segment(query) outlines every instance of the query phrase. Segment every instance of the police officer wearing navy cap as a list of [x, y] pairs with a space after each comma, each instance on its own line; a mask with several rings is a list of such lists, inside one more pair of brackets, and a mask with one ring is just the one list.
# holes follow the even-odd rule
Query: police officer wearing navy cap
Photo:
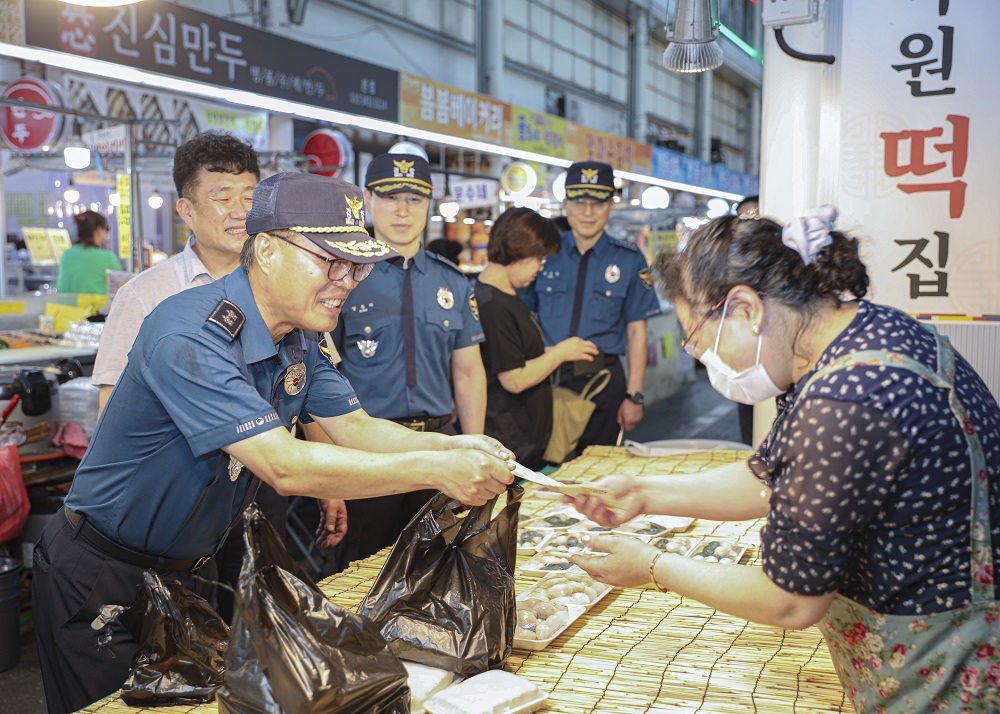
[[[342, 360], [340, 367], [352, 382], [365, 409], [375, 416], [391, 419], [414, 430], [454, 433], [452, 400], [463, 434], [483, 433], [486, 408], [486, 376], [478, 344], [485, 341], [471, 284], [454, 264], [420, 246], [426, 224], [432, 187], [429, 163], [419, 155], [390, 153], [376, 156], [367, 168], [365, 187], [376, 237], [403, 255], [405, 265], [382, 263], [346, 301], [334, 339]], [[428, 492], [348, 502], [348, 532], [331, 557], [342, 568], [395, 542], [403, 528], [433, 493]]]
[[[549, 258], [533, 285], [518, 292], [531, 310], [535, 311], [544, 333], [545, 344], [551, 346], [573, 335], [594, 342], [602, 352], [592, 361], [584, 360], [561, 368], [559, 380], [562, 385], [580, 392], [597, 370], [607, 366], [611, 373], [611, 381], [595, 400], [597, 407], [578, 445], [580, 450], [591, 444], [615, 444], [621, 429], [630, 432], [643, 417], [643, 386], [647, 360], [647, 319], [660, 313], [658, 298], [654, 293], [646, 259], [632, 242], [611, 238], [604, 230], [614, 208], [614, 179], [612, 167], [605, 163], [589, 161], [573, 163], [567, 171], [564, 211], [571, 230], [564, 233], [561, 250]], [[621, 358], [628, 359], [627, 381]]]
[[[310, 174], [282, 173], [261, 181], [254, 192], [239, 269], [209, 285], [192, 288], [163, 300], [143, 322], [126, 366], [109, 399], [65, 501], [65, 509], [49, 521], [34, 552], [34, 625], [49, 712], [77, 711], [121, 687], [139, 644], [118, 622], [112, 624], [115, 659], [97, 648], [97, 632], [90, 628], [102, 605], [132, 602], [146, 567], [196, 590], [193, 574], [219, 547], [262, 481], [281, 494], [346, 499], [436, 487], [466, 504], [483, 504], [512, 482], [510, 455], [494, 438], [416, 432], [366, 414], [348, 381], [303, 333], [333, 330], [348, 295], [376, 264], [398, 255], [365, 231], [363, 192], [349, 183]], [[296, 440], [288, 431], [297, 422], [316, 421], [334, 445]]]

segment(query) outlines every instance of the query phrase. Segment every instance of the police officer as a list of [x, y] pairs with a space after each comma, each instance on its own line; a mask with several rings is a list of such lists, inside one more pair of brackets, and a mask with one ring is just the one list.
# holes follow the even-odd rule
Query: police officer
[[[478, 345], [485, 340], [471, 284], [453, 263], [422, 248], [420, 240], [426, 225], [432, 185], [429, 164], [421, 155], [385, 154], [373, 158], [366, 173], [366, 198], [371, 211], [375, 236], [403, 255], [405, 265], [379, 263], [370, 277], [345, 302], [334, 340], [342, 358], [341, 369], [349, 378], [366, 410], [374, 416], [391, 419], [414, 430], [454, 433], [452, 406], [453, 399], [462, 433], [483, 433], [486, 407], [486, 377]], [[342, 568], [395, 542], [401, 531], [433, 493], [425, 492], [348, 502], [348, 531], [333, 559]]]
[[[573, 335], [594, 342], [602, 352], [594, 360], [565, 365], [560, 371], [560, 384], [579, 392], [597, 370], [607, 366], [611, 373], [611, 381], [595, 400], [597, 407], [578, 445], [580, 450], [591, 444], [615, 444], [620, 430], [631, 431], [643, 417], [643, 386], [647, 360], [647, 318], [660, 313], [645, 257], [632, 242], [611, 238], [604, 229], [613, 211], [614, 179], [612, 167], [604, 163], [588, 161], [572, 164], [567, 171], [564, 211], [571, 230], [564, 233], [561, 250], [549, 258], [534, 284], [519, 292], [529, 308], [536, 312], [543, 331], [546, 345], [551, 346]], [[627, 382], [621, 361], [623, 354], [629, 364]]]
[[[262, 480], [282, 494], [345, 499], [435, 487], [468, 504], [484, 503], [511, 482], [509, 454], [496, 440], [483, 436], [451, 436], [418, 433], [364, 413], [351, 386], [302, 331], [323, 332], [334, 328], [346, 297], [377, 263], [396, 255], [388, 246], [366, 235], [361, 189], [344, 182], [310, 174], [280, 173], [261, 182], [254, 192], [240, 268], [211, 284], [186, 290], [164, 300], [143, 322], [125, 370], [111, 394], [61, 512], [49, 522], [34, 553], [34, 621], [49, 712], [77, 710], [117, 690], [124, 681], [138, 644], [118, 623], [113, 631], [114, 660], [96, 650], [97, 633], [89, 627], [103, 604], [132, 602], [146, 567], [193, 588], [192, 571], [213, 555]], [[316, 421], [336, 445], [297, 441], [288, 430], [297, 421]]]

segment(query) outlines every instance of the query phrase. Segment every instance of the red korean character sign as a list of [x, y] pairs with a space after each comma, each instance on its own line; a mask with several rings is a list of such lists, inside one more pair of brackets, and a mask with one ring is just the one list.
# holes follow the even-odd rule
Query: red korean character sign
[[951, 0], [881, 0], [877, 3], [844, 0], [842, 45], [838, 51], [840, 143], [836, 177], [842, 227], [860, 236], [876, 299], [912, 313], [981, 315], [1000, 313], [1000, 249], [995, 208], [1000, 190], [1000, 143], [995, 140], [992, 127], [1000, 110], [1000, 96], [988, 89], [996, 84], [992, 67], [982, 61], [983, 52], [993, 44], [991, 35], [1000, 24], [1000, 3], [962, 3]]
[[[62, 115], [34, 108], [3, 105], [0, 109], [0, 133], [8, 146], [15, 151], [26, 153], [44, 151], [60, 143], [68, 126]], [[12, 99], [34, 104], [58, 107], [62, 105], [61, 94], [56, 86], [34, 78], [25, 77], [9, 83], [0, 96], [6, 99]]]

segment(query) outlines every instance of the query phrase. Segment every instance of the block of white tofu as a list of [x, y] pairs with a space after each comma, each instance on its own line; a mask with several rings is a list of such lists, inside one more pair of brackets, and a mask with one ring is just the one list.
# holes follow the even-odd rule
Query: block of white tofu
[[425, 711], [424, 706], [425, 701], [452, 684], [460, 678], [455, 673], [417, 663], [403, 661], [403, 664], [408, 674], [408, 684], [411, 695], [411, 714], [420, 714]]
[[523, 714], [536, 711], [546, 700], [547, 694], [525, 678], [502, 670], [493, 670], [472, 677], [437, 694], [425, 702], [425, 709], [430, 714]]

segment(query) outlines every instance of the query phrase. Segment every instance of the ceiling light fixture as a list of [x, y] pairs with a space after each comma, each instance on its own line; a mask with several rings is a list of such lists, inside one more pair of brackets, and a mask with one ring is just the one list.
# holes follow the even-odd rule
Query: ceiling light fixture
[[[541, 154], [404, 126], [398, 123], [351, 114], [277, 98], [242, 90], [229, 89], [154, 73], [100, 60], [27, 46], [0, 42], [0, 56], [5, 56], [114, 80], [143, 85], [166, 91], [174, 91], [204, 98], [214, 99], [296, 117], [340, 124], [462, 148], [563, 168], [567, 168], [573, 161]], [[741, 194], [688, 184], [629, 171], [616, 170], [616, 174], [625, 179], [705, 196], [718, 196], [735, 200], [743, 198]]]
[[89, 7], [115, 7], [136, 4], [142, 0], [62, 0], [65, 4], [77, 5]]
[[672, 0], [668, 5], [667, 23], [665, 27], [668, 44], [663, 56], [663, 66], [670, 71], [685, 73], [701, 72], [716, 69], [723, 64], [723, 53], [717, 42], [719, 23], [718, 0]]

